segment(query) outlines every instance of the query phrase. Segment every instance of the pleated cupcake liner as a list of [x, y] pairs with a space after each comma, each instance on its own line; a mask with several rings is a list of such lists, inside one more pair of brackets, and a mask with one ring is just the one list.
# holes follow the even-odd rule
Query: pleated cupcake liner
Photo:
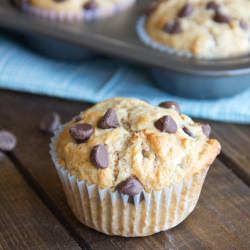
[[60, 12], [52, 10], [48, 10], [37, 7], [30, 4], [25, 0], [22, 0], [20, 6], [23, 11], [32, 15], [37, 16], [41, 18], [48, 19], [54, 21], [65, 21], [69, 22], [78, 21], [92, 21], [105, 18], [113, 15], [117, 13], [121, 12], [125, 10], [134, 4], [136, 0], [121, 0], [119, 3], [115, 4], [109, 8], [102, 8], [94, 10], [86, 10], [81, 12], [81, 13], [70, 12], [64, 11], [66, 12]]
[[57, 141], [62, 129], [60, 129], [51, 140], [50, 147], [50, 152], [53, 162], [61, 181], [69, 206], [78, 220], [83, 224], [100, 232], [110, 235], [117, 235], [127, 237], [133, 237], [146, 236], [175, 227], [183, 221], [194, 209], [197, 203], [208, 169], [204, 169], [199, 173], [195, 174], [179, 183], [165, 188], [159, 191], [152, 190], [149, 192], [144, 191], [140, 194], [134, 196], [132, 203], [128, 195], [121, 194], [117, 191], [113, 191], [107, 188], [103, 189], [99, 188], [97, 184], [91, 184], [84, 180], [80, 180], [75, 176], [71, 175], [71, 173], [59, 163], [56, 150]]
[[137, 20], [136, 27], [136, 31], [141, 41], [146, 45], [156, 50], [160, 51], [164, 53], [175, 55], [183, 57], [192, 58], [193, 56], [191, 53], [183, 51], [180, 51], [173, 48], [168, 47], [165, 45], [159, 43], [152, 38], [150, 36], [147, 32], [145, 28], [147, 18], [146, 16], [142, 16]]

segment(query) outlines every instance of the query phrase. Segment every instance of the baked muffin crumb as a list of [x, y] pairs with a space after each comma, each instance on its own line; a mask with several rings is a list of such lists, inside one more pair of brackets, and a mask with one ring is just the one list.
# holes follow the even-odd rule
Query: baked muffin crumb
[[[178, 106], [170, 103], [164, 107], [157, 107], [136, 99], [126, 98], [114, 98], [98, 104], [83, 112], [77, 120], [75, 118], [65, 126], [57, 144], [58, 157], [62, 165], [81, 180], [85, 180], [91, 184], [96, 184], [101, 188], [108, 188], [114, 191], [126, 180], [130, 180], [128, 186], [127, 190], [131, 189], [131, 185], [135, 185], [136, 190], [141, 190], [141, 185], [145, 191], [158, 190], [179, 182], [182, 180], [209, 167], [217, 155], [220, 151], [220, 144], [215, 140], [208, 138], [211, 128], [204, 124], [196, 123], [186, 115], [181, 114]], [[78, 142], [71, 130], [77, 126], [83, 126], [83, 124], [88, 124], [87, 135], [83, 133], [83, 140]], [[130, 177], [136, 178], [131, 182]]]
[[184, 52], [200, 58], [219, 58], [239, 56], [250, 52], [250, 29], [248, 28], [250, 24], [250, 14], [249, 16], [250, 2], [247, 0], [217, 0], [213, 1], [205, 0], [169, 0], [167, 1], [160, 1], [148, 15], [146, 25], [146, 30], [151, 38], [157, 42], [182, 53]]

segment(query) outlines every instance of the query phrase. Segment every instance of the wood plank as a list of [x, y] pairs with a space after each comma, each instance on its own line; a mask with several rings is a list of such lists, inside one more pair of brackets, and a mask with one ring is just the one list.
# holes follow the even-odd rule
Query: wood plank
[[[65, 197], [59, 179], [50, 159], [49, 152], [49, 142], [50, 136], [41, 133], [38, 128], [38, 124], [42, 116], [50, 111], [54, 111], [63, 114], [63, 120], [66, 121], [71, 118], [72, 110], [74, 110], [74, 113], [79, 113], [81, 109], [85, 109], [86, 105], [82, 105], [78, 103], [73, 103], [69, 106], [69, 102], [65, 102], [57, 99], [53, 99], [29, 95], [21, 95], [17, 93], [3, 91], [0, 94], [0, 123], [2, 127], [14, 132], [17, 137], [17, 147], [15, 151], [18, 156], [20, 156], [28, 171], [31, 175], [44, 190], [43, 197], [53, 197], [51, 203], [52, 207], [58, 206], [64, 218], [64, 223], [76, 229], [73, 233], [79, 240], [80, 236], [78, 234], [84, 235], [84, 239], [90, 244], [102, 241], [106, 237], [101, 234], [97, 235], [93, 239], [92, 230], [81, 226], [73, 216], [69, 208], [65, 203]], [[84, 240], [79, 244], [84, 248]]]
[[213, 134], [222, 144], [222, 153], [220, 159], [230, 167], [231, 167], [233, 171], [249, 185], [250, 185], [250, 125], [238, 125], [228, 124], [216, 123], [212, 123], [213, 130]]
[[[176, 228], [168, 232], [164, 232], [147, 238], [126, 239], [118, 237], [109, 237], [96, 232], [81, 225], [75, 220], [66, 203], [65, 197], [54, 169], [51, 163], [48, 152], [48, 145], [49, 137], [41, 135], [37, 128], [37, 124], [42, 114], [52, 111], [57, 111], [62, 114], [66, 120], [73, 116], [86, 107], [86, 105], [82, 104], [41, 97], [3, 92], [0, 95], [0, 123], [17, 134], [19, 142], [16, 153], [24, 166], [38, 183], [54, 204], [56, 204], [61, 214], [82, 238], [94, 249], [148, 249], [152, 248], [159, 249], [209, 249], [213, 248], [222, 249], [246, 249], [250, 248], [249, 236], [250, 228], [250, 216], [249, 212], [250, 202], [250, 189], [226, 167], [219, 160], [212, 168], [207, 179], [199, 202], [197, 208], [191, 216], [186, 221]], [[5, 109], [6, 102], [11, 109]]]
[[70, 237], [68, 233], [45, 206], [30, 188], [12, 164], [6, 159], [0, 162], [0, 249], [70, 249], [81, 249], [71, 237]]
[[[126, 246], [124, 249], [133, 249], [134, 244], [150, 249], [150, 245], [157, 249], [165, 249], [169, 248], [178, 249], [250, 249], [250, 213], [249, 209], [250, 205], [249, 188], [244, 184], [230, 171], [221, 163], [218, 160], [215, 165], [210, 170], [207, 178], [198, 204], [192, 215], [183, 223], [179, 226], [167, 232], [157, 234], [154, 236], [147, 238], [147, 243], [138, 239], [129, 240], [121, 238], [119, 240], [111, 238], [111, 240], [114, 245], [114, 249], [119, 248], [123, 250], [122, 246]], [[107, 249], [103, 243], [103, 249]]]

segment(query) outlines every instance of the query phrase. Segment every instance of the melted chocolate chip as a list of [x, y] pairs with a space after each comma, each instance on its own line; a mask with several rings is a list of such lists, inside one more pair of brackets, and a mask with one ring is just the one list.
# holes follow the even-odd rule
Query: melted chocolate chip
[[162, 117], [156, 121], [155, 122], [154, 124], [156, 128], [162, 132], [172, 133], [176, 133], [177, 131], [177, 125], [176, 123], [171, 116], [164, 116]]
[[83, 8], [86, 10], [93, 10], [97, 8], [98, 6], [96, 2], [94, 1], [89, 1], [83, 5]]
[[192, 132], [190, 131], [191, 130], [186, 127], [183, 127], [183, 131], [188, 135], [191, 137], [194, 137]]
[[180, 11], [179, 10], [178, 17], [182, 18], [187, 17], [191, 15], [192, 15], [192, 14], [194, 10], [194, 8], [192, 4], [188, 3], [185, 5], [184, 6]]
[[131, 196], [134, 196], [142, 192], [143, 190], [144, 189], [142, 184], [141, 183], [136, 177], [132, 176], [118, 184], [116, 188], [120, 193]]
[[230, 23], [232, 20], [233, 19], [229, 16], [222, 13], [218, 11], [216, 11], [214, 16], [213, 19], [215, 22], [220, 23]]
[[177, 34], [182, 32], [183, 31], [181, 25], [180, 21], [177, 19], [172, 21], [171, 21], [166, 24], [163, 29], [164, 29], [165, 32], [171, 34]]
[[148, 158], [150, 158], [150, 151], [143, 149], [142, 152], [143, 157]]
[[42, 132], [49, 133], [53, 133], [60, 127], [61, 123], [61, 119], [58, 113], [52, 112], [54, 113], [50, 113], [44, 116], [40, 122], [39, 127]]
[[249, 26], [248, 25], [245, 21], [241, 20], [239, 23], [240, 28], [244, 30], [248, 30]]
[[211, 133], [211, 126], [208, 124], [202, 124], [202, 130], [206, 137], [207, 135], [208, 139]]
[[101, 144], [94, 146], [92, 150], [91, 151], [90, 155], [90, 159], [93, 165], [94, 165], [98, 168], [103, 169], [107, 168], [109, 165], [109, 157], [108, 152], [105, 145], [104, 144]]
[[0, 150], [5, 151], [11, 151], [15, 148], [17, 140], [16, 139], [15, 135], [10, 132], [5, 130], [1, 130], [0, 133]]
[[206, 8], [207, 9], [211, 9], [217, 11], [220, 9], [220, 5], [214, 1], [211, 1], [207, 3]]
[[94, 128], [89, 124], [84, 123], [80, 123], [75, 125], [69, 129], [69, 132], [73, 139], [78, 143], [82, 143], [87, 141], [91, 136], [94, 132]]
[[104, 116], [102, 117], [98, 123], [98, 128], [105, 129], [116, 128], [120, 126], [116, 113], [113, 109], [108, 109]]
[[180, 109], [180, 105], [178, 103], [170, 101], [165, 101], [167, 102], [163, 102], [159, 104], [160, 107], [168, 109], [173, 109], [177, 111], [179, 114], [181, 110]]

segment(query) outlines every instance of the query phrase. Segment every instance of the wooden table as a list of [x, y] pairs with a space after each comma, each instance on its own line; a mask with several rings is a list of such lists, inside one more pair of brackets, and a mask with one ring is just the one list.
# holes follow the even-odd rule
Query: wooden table
[[75, 219], [67, 205], [63, 191], [55, 170], [52, 166], [48, 151], [49, 136], [42, 135], [37, 127], [40, 118], [45, 114], [51, 111], [56, 111], [61, 114], [64, 122], [90, 105], [87, 104], [25, 94], [21, 94], [5, 91], [0, 91], [0, 129], [5, 128], [15, 133], [18, 139], [18, 145], [15, 151], [0, 163], [0, 249], [96, 249], [107, 250], [120, 249], [129, 250], [152, 249], [156, 250], [161, 249], [250, 249], [250, 126], [216, 123], [212, 123], [213, 129], [213, 136], [221, 141], [223, 150], [209, 172], [199, 201], [195, 210], [186, 221], [172, 230], [144, 238], [133, 238], [129, 239], [118, 237], [109, 237], [83, 226]]

